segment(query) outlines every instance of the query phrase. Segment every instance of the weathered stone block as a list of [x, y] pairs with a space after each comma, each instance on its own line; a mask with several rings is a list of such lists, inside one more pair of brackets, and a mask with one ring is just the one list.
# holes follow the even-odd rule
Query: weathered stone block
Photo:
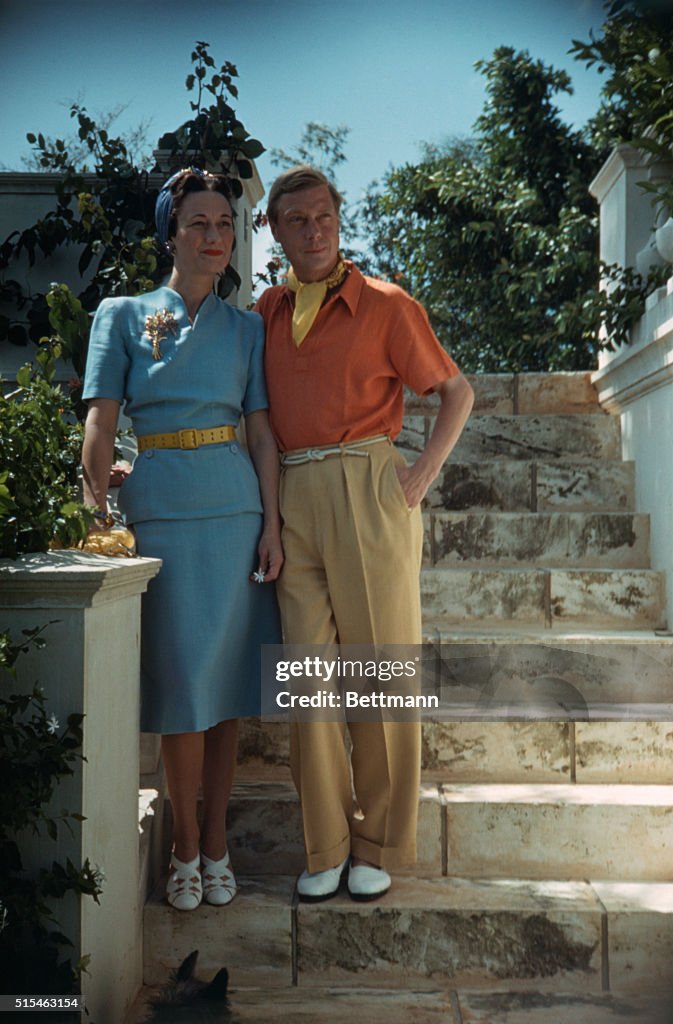
[[482, 566], [511, 566], [522, 564], [550, 567], [558, 566], [624, 568], [646, 567], [649, 563], [649, 517], [644, 515], [571, 513], [515, 513], [437, 512], [432, 517], [433, 538], [432, 549], [437, 567], [459, 566], [477, 562]]
[[487, 461], [470, 463], [454, 461], [452, 455], [425, 496], [426, 508], [448, 510], [487, 509], [497, 511], [518, 511], [531, 509], [531, 474], [530, 465], [522, 461]]
[[557, 462], [538, 462], [535, 468], [535, 508], [539, 511], [556, 510], [606, 512], [628, 511], [634, 508], [635, 496], [635, 479], [634, 463], [610, 460], [600, 463], [561, 461]]
[[[637, 1024], [668, 1024], [673, 1018], [673, 997], [653, 996], [647, 994], [625, 995], [609, 993], [598, 994], [539, 992], [495, 992], [461, 991], [456, 996], [454, 1007], [457, 1003], [460, 1020], [472, 1024], [522, 1024], [567, 1024], [574, 1021], [578, 1024], [616, 1024], [621, 1021]], [[454, 1024], [450, 1016], [446, 1024]]]
[[[356, 1019], [364, 1024], [462, 1024], [453, 1016], [451, 997], [447, 992], [390, 991], [367, 988], [360, 984], [349, 987], [318, 988], [308, 990], [291, 987], [286, 990], [275, 989], [271, 994], [266, 988], [242, 988], [238, 986], [236, 976], [232, 975], [230, 982], [230, 996], [231, 1016], [222, 1014], [214, 1005], [205, 1008], [190, 1006], [181, 1011], [171, 1008], [170, 1022], [190, 1024], [263, 1024], [341, 1024]], [[135, 1007], [136, 1013], [124, 1024], [147, 1024], [150, 992]], [[209, 976], [204, 972], [199, 972], [205, 979]]]
[[[616, 883], [597, 881], [591, 885], [607, 911], [607, 927], [610, 988], [618, 992], [653, 992], [666, 994], [669, 1008], [673, 1011], [673, 985], [671, 979], [671, 964], [673, 960], [673, 885], [662, 882], [648, 884], [620, 882]], [[673, 1012], [667, 1017], [655, 1018], [662, 1023], [673, 1019]]]
[[405, 457], [411, 457], [412, 461], [420, 453], [424, 450], [427, 436], [426, 423], [426, 418], [423, 416], [406, 416], [404, 419], [402, 430], [395, 443], [402, 451]]
[[575, 726], [576, 778], [578, 783], [630, 783], [669, 784], [673, 778], [673, 722], [577, 722]]
[[[475, 397], [472, 415], [488, 413], [500, 415], [510, 415], [514, 413], [514, 376], [502, 374], [467, 374], [466, 378], [474, 389]], [[439, 408], [440, 404], [439, 396], [435, 393], [429, 395], [419, 396], [408, 390], [405, 393], [405, 415], [417, 415], [434, 416]]]
[[673, 638], [632, 631], [560, 631], [509, 625], [509, 630], [485, 632], [476, 621], [474, 635], [463, 629], [438, 629], [433, 643], [425, 648], [423, 669], [427, 679], [432, 674], [441, 701], [441, 718], [450, 721], [453, 712], [469, 703], [475, 718], [480, 714], [491, 720], [494, 712], [506, 714], [508, 703], [518, 704], [523, 717], [549, 717], [553, 709], [570, 711], [584, 717], [633, 718], [648, 713], [665, 722], [673, 715]]
[[530, 783], [568, 781], [570, 777], [570, 753], [569, 724], [560, 722], [436, 722], [424, 722], [423, 731], [423, 765], [426, 776], [443, 780], [448, 783], [489, 781]]
[[452, 875], [489, 878], [519, 878], [659, 880], [673, 880], [670, 850], [673, 843], [673, 786], [581, 785], [492, 785], [484, 786], [443, 786], [442, 791], [446, 802], [448, 847], [448, 871]]
[[368, 985], [407, 988], [412, 984], [427, 987], [441, 984], [528, 987], [600, 991], [601, 906], [589, 887], [580, 883], [472, 882], [456, 879], [415, 880], [396, 877], [391, 892], [374, 904], [357, 904], [341, 894], [327, 904], [299, 904], [297, 911], [297, 962], [299, 987], [366, 979]]
[[304, 849], [300, 807], [295, 789], [291, 783], [273, 782], [239, 782], [234, 785], [227, 815], [227, 832], [232, 861], [236, 870], [245, 875], [297, 875], [304, 867]]
[[[292, 783], [266, 782], [239, 782], [234, 785], [228, 813], [228, 839], [235, 870], [245, 875], [297, 875], [305, 868], [305, 859], [301, 811], [297, 794]], [[421, 877], [440, 875], [442, 867], [442, 799], [436, 785], [430, 783], [422, 785], [420, 792], [417, 837], [417, 862], [413, 870]]]
[[516, 379], [516, 412], [521, 415], [528, 414], [548, 415], [555, 414], [589, 414], [608, 415], [600, 408], [596, 391], [591, 381], [591, 373], [587, 372], [529, 373], [518, 375]]
[[238, 761], [240, 768], [250, 771], [285, 767], [289, 766], [289, 725], [285, 722], [275, 722], [263, 721], [258, 718], [247, 718], [239, 720]]
[[543, 573], [532, 570], [480, 570], [458, 569], [450, 570], [428, 569], [421, 572], [421, 589], [424, 620], [440, 624], [477, 622], [482, 626], [496, 623], [502, 625], [511, 622], [544, 625], [545, 620], [544, 609], [545, 580]]
[[478, 416], [469, 419], [451, 457], [456, 461], [472, 462], [484, 459], [500, 458], [544, 461], [577, 458], [589, 460], [616, 459], [620, 458], [619, 425], [614, 417], [588, 415], [565, 417], [553, 416], [514, 416], [510, 417]]
[[146, 904], [144, 918], [144, 980], [147, 985], [164, 984], [172, 971], [195, 949], [199, 949], [199, 970], [208, 977], [225, 965], [237, 985], [262, 985], [267, 988], [290, 986], [292, 982], [292, 938], [291, 903], [296, 879], [280, 876], [249, 879], [238, 876], [239, 891], [234, 901], [224, 909], [202, 904], [197, 910], [187, 913], [175, 910], [163, 902], [153, 901]]
[[550, 569], [550, 605], [553, 624], [563, 626], [572, 623], [583, 625], [590, 624], [592, 628], [620, 628], [637, 629], [662, 627], [665, 623], [663, 579], [662, 574], [651, 570], [566, 570]]

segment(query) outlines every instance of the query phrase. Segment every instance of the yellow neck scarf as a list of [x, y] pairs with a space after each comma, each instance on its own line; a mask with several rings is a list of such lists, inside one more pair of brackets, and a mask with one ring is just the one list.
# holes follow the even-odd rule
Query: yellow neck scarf
[[303, 283], [299, 281], [292, 267], [290, 267], [287, 280], [288, 286], [295, 294], [295, 305], [292, 320], [292, 334], [296, 347], [300, 346], [314, 323], [328, 290], [340, 284], [346, 276], [347, 269], [340, 252], [335, 267], [325, 279], [310, 283]]

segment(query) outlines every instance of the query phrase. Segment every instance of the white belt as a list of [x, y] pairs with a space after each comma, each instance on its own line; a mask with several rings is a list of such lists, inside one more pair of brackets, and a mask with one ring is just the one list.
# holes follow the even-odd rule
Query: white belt
[[367, 446], [389, 440], [388, 435], [383, 434], [334, 446], [301, 449], [283, 453], [280, 457], [281, 465], [284, 467], [322, 461], [326, 458], [342, 455], [362, 456], [368, 457], [369, 452], [361, 450]]

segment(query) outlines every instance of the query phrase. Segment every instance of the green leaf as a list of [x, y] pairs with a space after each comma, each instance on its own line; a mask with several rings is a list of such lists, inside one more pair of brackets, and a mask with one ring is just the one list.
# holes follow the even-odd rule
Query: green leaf
[[32, 376], [32, 372], [30, 364], [26, 364], [20, 368], [16, 375], [17, 384], [24, 389], [29, 386]]
[[253, 160], [258, 158], [265, 152], [265, 148], [261, 142], [254, 138], [246, 139], [240, 147], [245, 156]]

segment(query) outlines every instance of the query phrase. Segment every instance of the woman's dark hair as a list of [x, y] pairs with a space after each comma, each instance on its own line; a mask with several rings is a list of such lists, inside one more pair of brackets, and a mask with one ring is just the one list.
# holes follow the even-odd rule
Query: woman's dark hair
[[222, 175], [213, 174], [186, 169], [178, 174], [170, 186], [170, 191], [172, 198], [172, 209], [169, 220], [168, 229], [168, 238], [172, 238], [177, 229], [177, 214], [184, 199], [187, 194], [204, 191], [210, 191], [219, 193], [226, 199], [230, 207], [233, 217], [235, 217], [232, 199], [232, 193], [226, 177]]

